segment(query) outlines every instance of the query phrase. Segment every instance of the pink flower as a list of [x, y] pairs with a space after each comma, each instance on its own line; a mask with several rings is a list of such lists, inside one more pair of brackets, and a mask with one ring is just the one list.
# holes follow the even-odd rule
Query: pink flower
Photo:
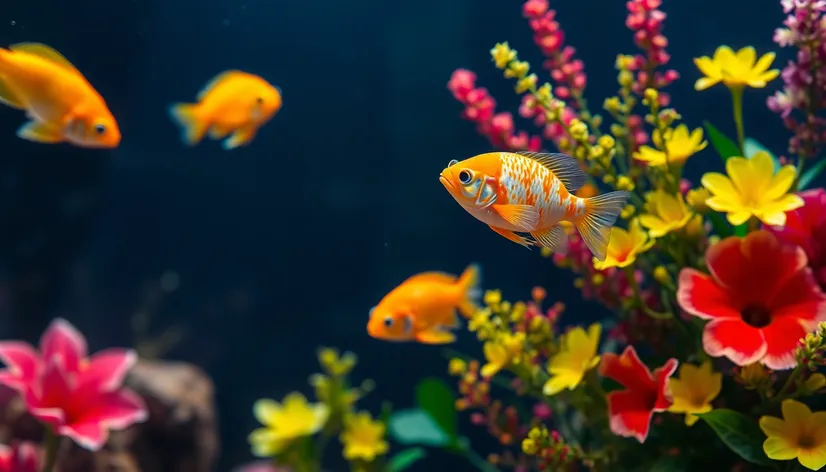
[[0, 472], [39, 472], [40, 466], [36, 448], [32, 443], [24, 442], [22, 443], [14, 443], [11, 447], [0, 444]]
[[819, 188], [802, 192], [798, 194], [804, 199], [804, 206], [787, 214], [787, 221], [784, 227], [766, 228], [777, 235], [779, 240], [800, 246], [806, 253], [809, 266], [822, 289], [826, 290], [826, 190]]
[[41, 338], [39, 354], [30, 344], [17, 341], [0, 342], [0, 358], [8, 368], [0, 372], [0, 383], [17, 390], [21, 395], [30, 414], [54, 430], [59, 435], [70, 437], [81, 446], [90, 450], [98, 450], [107, 442], [109, 430], [124, 429], [147, 418], [147, 412], [144, 402], [136, 393], [121, 386], [128, 371], [138, 359], [134, 351], [122, 349], [108, 349], [87, 358], [87, 346], [85, 338], [69, 323], [62, 319], [55, 319], [49, 326]]

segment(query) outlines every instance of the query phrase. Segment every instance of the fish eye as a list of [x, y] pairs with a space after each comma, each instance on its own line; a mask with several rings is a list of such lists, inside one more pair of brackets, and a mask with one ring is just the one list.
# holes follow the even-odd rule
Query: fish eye
[[106, 127], [102, 124], [96, 124], [94, 128], [95, 132], [100, 135], [104, 134], [106, 131]]
[[450, 167], [458, 163], [458, 160], [454, 159], [453, 159], [449, 161], [447, 167]]
[[472, 175], [470, 171], [465, 169], [465, 170], [460, 171], [458, 175], [458, 179], [461, 184], [466, 185], [470, 183], [472, 179]]
[[259, 97], [256, 98], [256, 102], [259, 104], [263, 104], [264, 102], [264, 98], [259, 96]]
[[393, 318], [388, 316], [389, 317], [384, 318], [383, 323], [385, 327], [392, 327], [392, 326], [394, 322]]

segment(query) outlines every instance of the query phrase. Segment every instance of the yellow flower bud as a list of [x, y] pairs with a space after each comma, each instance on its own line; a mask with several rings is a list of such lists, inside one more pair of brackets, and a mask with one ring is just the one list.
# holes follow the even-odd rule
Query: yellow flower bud
[[602, 273], [597, 273], [592, 276], [591, 280], [593, 285], [595, 286], [599, 286], [603, 284], [605, 280], [605, 279]]
[[575, 149], [574, 153], [574, 157], [581, 160], [586, 158], [587, 157], [589, 152], [588, 148], [583, 146], [580, 146]]
[[615, 124], [611, 124], [610, 129], [611, 134], [617, 138], [622, 138], [626, 136], [627, 134], [627, 130], [621, 125], [614, 123]]
[[624, 175], [620, 175], [617, 180], [616, 188], [620, 190], [633, 191], [635, 188], [634, 182], [628, 177]]
[[485, 292], [483, 300], [486, 305], [496, 305], [500, 304], [502, 300], [501, 291], [497, 290], [489, 290]]
[[544, 257], [549, 257], [554, 253], [551, 250], [543, 246], [540, 250], [540, 255]]
[[585, 284], [584, 280], [581, 278], [576, 278], [573, 283], [575, 287], [576, 288], [581, 289]]
[[706, 201], [711, 197], [711, 193], [703, 187], [690, 190], [686, 196], [686, 203], [699, 213], [707, 212], [708, 208]]
[[515, 88], [516, 93], [521, 94], [534, 88], [538, 80], [536, 74], [530, 74], [530, 75], [519, 80]]
[[670, 274], [667, 269], [663, 266], [657, 266], [654, 270], [653, 274], [656, 281], [662, 284], [670, 284], [671, 280]]
[[609, 174], [606, 174], [602, 179], [605, 184], [613, 184], [615, 181], [616, 180], [614, 176]]
[[613, 113], [620, 113], [622, 105], [618, 97], [609, 97], [604, 100], [603, 107], [606, 111]]
[[509, 47], [509, 43], [505, 42], [503, 43], [497, 43], [493, 49], [490, 52], [497, 68], [500, 69], [504, 69], [507, 67], [508, 63], [515, 59], [517, 52]]
[[620, 214], [621, 218], [626, 219], [630, 219], [635, 214], [636, 210], [636, 208], [632, 205], [626, 205], [622, 210]]
[[448, 368], [448, 372], [452, 375], [463, 375], [467, 370], [467, 363], [463, 360], [458, 358], [454, 358], [449, 361]]
[[527, 74], [530, 69], [529, 63], [522, 61], [515, 60], [509, 63], [505, 72], [505, 77], [512, 78], [524, 78]]
[[619, 54], [615, 62], [615, 68], [619, 70], [625, 69], [629, 69], [632, 64], [634, 60], [633, 56]]
[[545, 116], [546, 121], [551, 122], [558, 121], [560, 117], [559, 113], [556, 109], [551, 109], [546, 111]]
[[634, 81], [634, 77], [632, 73], [627, 70], [621, 70], [618, 75], [617, 80], [621, 87], [626, 88], [632, 85]]
[[536, 92], [537, 99], [541, 102], [549, 102], [553, 98], [552, 93], [552, 86], [548, 83], [544, 83]]
[[578, 119], [573, 119], [569, 126], [569, 133], [574, 140], [580, 141], [586, 139], [588, 135], [588, 130], [587, 125]]
[[590, 148], [589, 154], [589, 158], [592, 159], [597, 159], [603, 156], [605, 152], [605, 151], [601, 146], [597, 145]]
[[616, 143], [614, 138], [612, 136], [608, 135], [602, 135], [598, 140], [598, 144], [605, 149], [610, 149], [614, 147]]
[[656, 104], [658, 99], [658, 91], [652, 88], [647, 88], [644, 92], [644, 100], [648, 101], [647, 102], [646, 104], [648, 105], [652, 104]]
[[805, 390], [811, 393], [814, 393], [826, 387], [826, 376], [820, 373], [814, 373], [804, 382], [803, 386]]
[[530, 455], [535, 455], [538, 449], [537, 446], [536, 441], [530, 438], [527, 438], [522, 441], [522, 450], [525, 454]]

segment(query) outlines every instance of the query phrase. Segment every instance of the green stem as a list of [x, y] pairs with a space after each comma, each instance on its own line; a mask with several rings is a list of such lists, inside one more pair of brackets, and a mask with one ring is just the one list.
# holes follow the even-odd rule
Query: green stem
[[757, 231], [759, 228], [760, 220], [753, 216], [748, 220], [748, 231], [751, 232]]
[[633, 266], [627, 266], [625, 270], [628, 281], [632, 289], [635, 299], [637, 305], [645, 314], [654, 319], [663, 320], [668, 320], [673, 318], [672, 313], [661, 313], [653, 310], [646, 304], [641, 295], [640, 289], [635, 277]]
[[743, 116], [743, 96], [744, 86], [731, 86], [730, 89], [732, 97], [733, 115], [737, 133], [738, 146], [742, 156], [745, 157], [744, 145], [745, 139]]
[[789, 376], [781, 389], [773, 399], [775, 401], [782, 398], [788, 391], [795, 382], [794, 382], [803, 370], [802, 364], [798, 364], [794, 369]]
[[45, 460], [42, 472], [52, 472], [57, 462], [60, 442], [60, 437], [56, 435], [52, 427], [46, 426], [44, 435]]
[[483, 472], [500, 472], [498, 468], [497, 468], [473, 450], [468, 447], [465, 451], [465, 456], [471, 464], [479, 470]]

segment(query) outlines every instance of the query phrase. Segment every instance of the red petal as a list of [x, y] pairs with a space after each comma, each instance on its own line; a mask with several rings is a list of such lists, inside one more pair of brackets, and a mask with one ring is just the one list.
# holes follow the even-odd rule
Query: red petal
[[686, 268], [679, 273], [677, 300], [682, 309], [688, 313], [703, 319], [726, 318], [740, 318], [740, 309], [726, 292], [710, 277], [694, 269]]
[[39, 459], [35, 445], [29, 442], [16, 443], [13, 447], [11, 462], [12, 467], [11, 472], [38, 472], [40, 469]]
[[641, 391], [653, 391], [655, 385], [650, 372], [647, 367], [640, 360], [633, 346], [627, 346], [620, 356], [612, 353], [607, 353], [603, 355], [602, 360], [599, 367], [599, 371], [602, 376], [611, 378], [630, 390]]
[[77, 370], [81, 360], [87, 356], [87, 348], [86, 341], [82, 334], [72, 325], [67, 321], [57, 317], [49, 326], [41, 338], [40, 347], [44, 362], [48, 362], [51, 359], [58, 356], [63, 358], [64, 366], [68, 372], [73, 372]]
[[80, 446], [91, 451], [98, 451], [105, 445], [108, 439], [108, 432], [101, 423], [93, 422], [88, 423], [80, 423], [69, 425], [65, 425], [59, 428], [58, 434], [69, 437]]
[[767, 347], [766, 342], [761, 331], [747, 324], [741, 320], [717, 319], [709, 322], [705, 327], [703, 334], [703, 345], [706, 352], [713, 357], [725, 356], [738, 365], [743, 366], [758, 361], [765, 355]]
[[810, 321], [813, 329], [817, 322], [826, 320], [826, 296], [821, 290], [810, 269], [806, 268], [791, 277], [778, 293], [771, 301], [769, 305], [773, 317], [791, 316]]
[[799, 340], [805, 337], [808, 331], [805, 327], [806, 322], [792, 317], [775, 318], [768, 326], [761, 329], [767, 346], [766, 353], [761, 362], [768, 367], [774, 370], [780, 370], [792, 368], [797, 364], [795, 353]]
[[667, 410], [673, 403], [668, 385], [668, 379], [674, 374], [680, 362], [674, 358], [669, 358], [663, 366], [654, 370], [653, 374], [657, 388], [657, 398], [653, 408], [655, 412], [661, 412]]
[[76, 423], [101, 423], [108, 429], [123, 429], [133, 424], [147, 420], [148, 413], [144, 402], [140, 396], [128, 389], [122, 389], [115, 392], [108, 392], [95, 396], [80, 396], [72, 398], [72, 411], [76, 413], [72, 419]]
[[87, 368], [82, 370], [77, 377], [77, 387], [78, 393], [93, 394], [104, 391], [109, 392], [114, 391], [120, 388], [128, 371], [137, 363], [137, 356], [134, 351], [121, 349], [108, 349], [93, 355]]
[[23, 386], [33, 382], [38, 370], [41, 361], [39, 356], [32, 346], [26, 343], [14, 341], [0, 342], [0, 359], [9, 368], [3, 372], [0, 382], [19, 391]]
[[649, 404], [646, 403], [643, 397], [630, 390], [618, 391], [608, 393], [607, 396], [611, 431], [618, 436], [629, 437], [634, 437], [642, 444], [647, 437], [653, 412]]

